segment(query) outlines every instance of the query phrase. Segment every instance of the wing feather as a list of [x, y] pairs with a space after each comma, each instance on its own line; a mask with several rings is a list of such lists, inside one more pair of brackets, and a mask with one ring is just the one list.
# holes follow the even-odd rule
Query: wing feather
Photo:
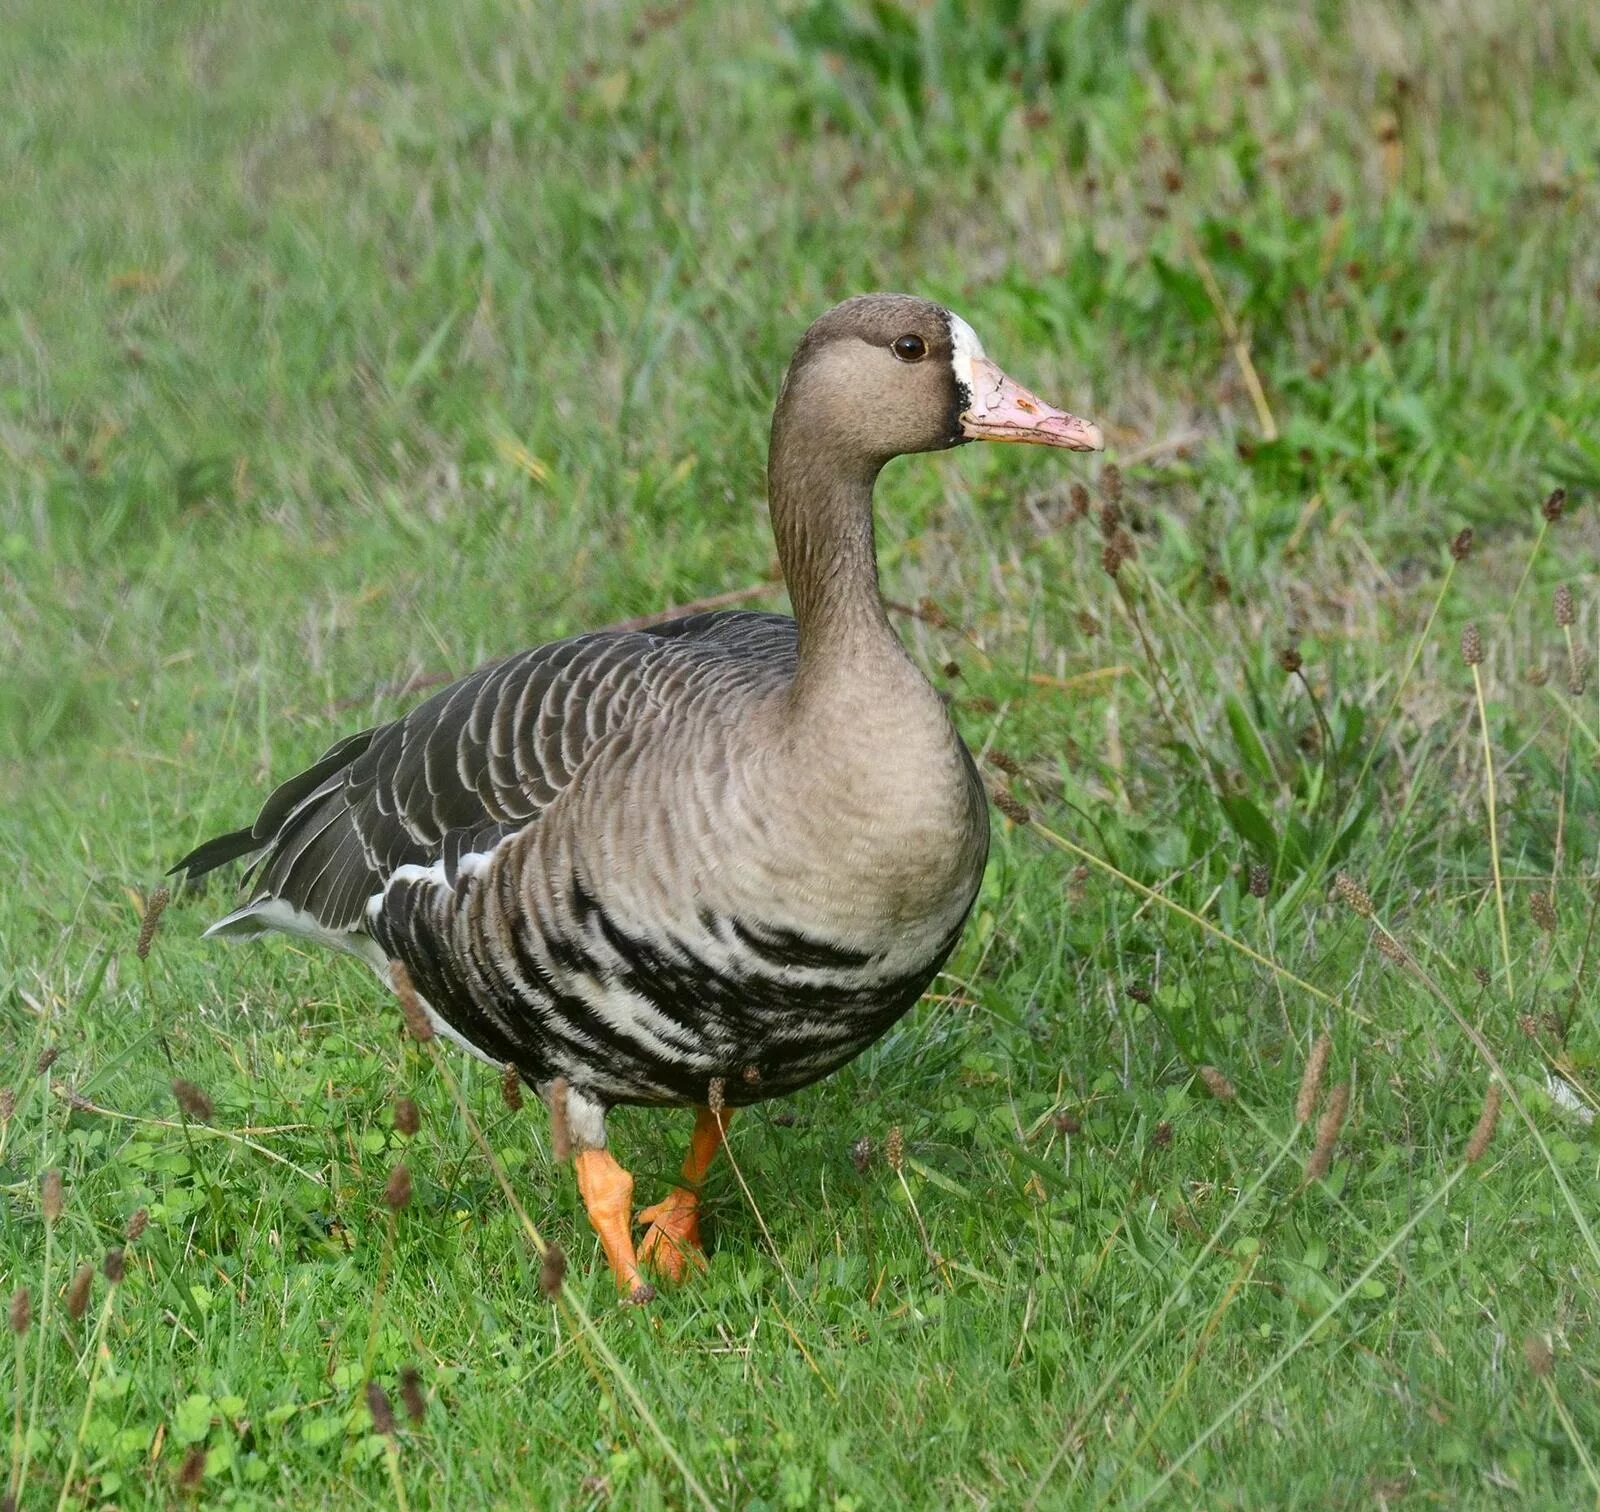
[[440, 867], [453, 884], [462, 855], [483, 851], [536, 819], [569, 784], [592, 749], [648, 708], [660, 708], [728, 675], [780, 676], [792, 669], [795, 653], [794, 622], [780, 616], [737, 612], [694, 616], [643, 631], [602, 632], [541, 646], [480, 669], [430, 697], [399, 720], [348, 736], [331, 746], [317, 762], [273, 791], [251, 827], [206, 841], [173, 869], [196, 876], [236, 857], [261, 852], [247, 904], [230, 916], [230, 927], [246, 933], [254, 910], [265, 928], [288, 915], [332, 933], [360, 934], [368, 901], [404, 866]]

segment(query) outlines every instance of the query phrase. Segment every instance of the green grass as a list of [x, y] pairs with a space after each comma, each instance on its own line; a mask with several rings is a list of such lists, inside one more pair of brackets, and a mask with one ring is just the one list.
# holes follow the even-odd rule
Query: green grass
[[[1600, 713], [1592, 667], [1600, 635], [1600, 21], [1583, 0], [1397, 8], [1084, 3], [595, 8], [519, 5], [20, 5], [6, 20], [0, 339], [0, 1077], [16, 1105], [0, 1132], [0, 1276], [32, 1291], [34, 1327], [0, 1362], [7, 1423], [20, 1403], [29, 1506], [170, 1504], [190, 1445], [205, 1504], [485, 1506], [1454, 1506], [1577, 1507], [1600, 1497], [1600, 1141], [1548, 1094], [1552, 1068], [1591, 1110], [1600, 1078]], [[992, 782], [1130, 883], [996, 813], [992, 866], [965, 942], [927, 1001], [850, 1069], [734, 1125], [733, 1150], [760, 1217], [725, 1164], [710, 1181], [710, 1273], [645, 1310], [621, 1310], [541, 1117], [505, 1110], [485, 1067], [450, 1063], [534, 1224], [562, 1243], [594, 1336], [539, 1296], [537, 1261], [445, 1085], [367, 973], [283, 943], [232, 951], [197, 940], [228, 888], [178, 898], [141, 969], [138, 920], [165, 867], [346, 729], [403, 708], [396, 685], [534, 641], [765, 581], [772, 558], [760, 487], [769, 407], [791, 344], [832, 299], [876, 286], [948, 299], [1019, 379], [1105, 425], [1112, 449], [1094, 462], [997, 447], [896, 464], [879, 488], [883, 576], [910, 646], [943, 685]], [[1326, 1178], [1302, 1185], [1316, 1130], [1293, 1116], [1302, 1066], [1323, 1031], [1351, 1106]], [[624, 1112], [613, 1130], [648, 1199], [681, 1158], [687, 1117]], [[430, 1398], [389, 1473], [362, 1388], [411, 1364]], [[1139, 553], [1113, 580], [1069, 489], [1116, 490]], [[147, 1209], [122, 1285], [70, 1320], [64, 1288]], [[1478, 623], [1509, 951], [1500, 935], [1477, 699], [1458, 642]], [[1463, 1167], [1495, 1061], [1507, 1102], [1485, 1157]], [[383, 1186], [402, 1157], [416, 1179], [388, 1263]], [[209, 1128], [180, 1118], [165, 1051], [216, 1104]], [[1341, 870], [1368, 892], [1405, 961], [1332, 888]], [[904, 1179], [851, 1147], [904, 1130]], [[39, 1180], [62, 1172], [66, 1210], [47, 1230]], [[390, 1126], [399, 1094], [423, 1110], [409, 1145]], [[1576, 595], [1570, 640], [1550, 611], [1559, 582]], [[1199, 1067], [1218, 1067], [1238, 1095], [1208, 1096]], [[1567, 513], [1546, 528], [1538, 505], [1559, 483]]]

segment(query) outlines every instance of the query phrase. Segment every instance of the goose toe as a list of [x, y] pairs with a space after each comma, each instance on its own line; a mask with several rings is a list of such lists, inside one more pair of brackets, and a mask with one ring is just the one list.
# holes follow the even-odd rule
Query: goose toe
[[699, 1205], [696, 1195], [682, 1188], [675, 1188], [666, 1199], [639, 1212], [637, 1220], [649, 1226], [638, 1248], [638, 1261], [653, 1270], [665, 1280], [678, 1284], [685, 1280], [690, 1271], [705, 1269], [704, 1247], [699, 1228]]

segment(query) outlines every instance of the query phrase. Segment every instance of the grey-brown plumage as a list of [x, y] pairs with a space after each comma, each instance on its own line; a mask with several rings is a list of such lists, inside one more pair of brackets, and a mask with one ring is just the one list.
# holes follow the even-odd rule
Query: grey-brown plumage
[[943, 449], [980, 436], [1074, 446], [1098, 444], [1093, 428], [1041, 405], [989, 364], [968, 327], [940, 307], [904, 296], [874, 294], [837, 306], [808, 331], [787, 373], [774, 419], [768, 481], [773, 526], [796, 617], [746, 613], [699, 614], [645, 631], [596, 633], [540, 647], [474, 672], [392, 723], [349, 737], [271, 795], [252, 827], [206, 843], [176, 867], [192, 875], [255, 852], [246, 901], [211, 933], [297, 932], [367, 957], [379, 970], [399, 959], [438, 1026], [543, 1089], [561, 1078], [571, 1090], [568, 1114], [579, 1147], [604, 1145], [604, 1110], [618, 1102], [701, 1103], [715, 1078], [731, 1104], [792, 1091], [852, 1058], [913, 1004], [954, 946], [983, 874], [988, 835], [984, 790], [942, 704], [889, 627], [877, 589], [870, 497], [878, 470], [897, 454]]

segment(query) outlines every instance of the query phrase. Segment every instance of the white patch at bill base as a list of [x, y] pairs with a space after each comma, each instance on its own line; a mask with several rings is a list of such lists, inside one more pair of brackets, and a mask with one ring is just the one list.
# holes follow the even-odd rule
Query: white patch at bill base
[[980, 341], [970, 325], [955, 312], [948, 312], [952, 346], [951, 364], [957, 383], [965, 392], [969, 405], [977, 391], [974, 372], [975, 361], [986, 359], [986, 355]]

